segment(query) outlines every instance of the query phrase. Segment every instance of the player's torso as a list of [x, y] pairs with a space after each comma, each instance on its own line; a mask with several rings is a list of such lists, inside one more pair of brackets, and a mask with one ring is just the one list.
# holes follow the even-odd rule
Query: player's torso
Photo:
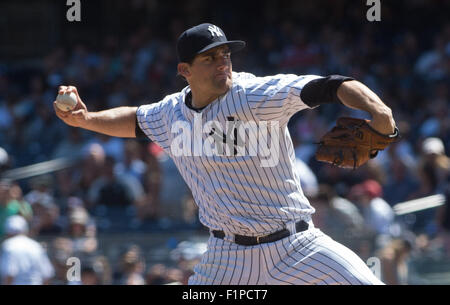
[[169, 137], [170, 148], [166, 149], [174, 161], [183, 177], [189, 186], [200, 209], [200, 219], [207, 226], [251, 235], [260, 232], [276, 231], [284, 221], [288, 221], [302, 213], [311, 214], [313, 210], [304, 196], [293, 172], [292, 164], [294, 157], [292, 142], [286, 126], [280, 126], [275, 122], [260, 121], [254, 115], [247, 100], [245, 88], [236, 82], [227, 93], [209, 105], [200, 112], [188, 108], [180, 98], [174, 105], [173, 117], [166, 117], [172, 127]]

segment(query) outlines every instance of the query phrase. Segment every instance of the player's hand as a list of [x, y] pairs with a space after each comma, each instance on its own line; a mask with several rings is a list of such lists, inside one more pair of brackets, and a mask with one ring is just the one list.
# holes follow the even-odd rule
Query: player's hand
[[74, 92], [77, 98], [77, 104], [73, 110], [69, 111], [63, 111], [59, 109], [56, 105], [56, 101], [54, 101], [53, 105], [56, 115], [67, 124], [71, 126], [77, 127], [81, 127], [86, 120], [87, 120], [88, 112], [86, 105], [82, 101], [77, 91], [76, 87], [72, 86], [59, 86], [58, 93], [59, 94]]

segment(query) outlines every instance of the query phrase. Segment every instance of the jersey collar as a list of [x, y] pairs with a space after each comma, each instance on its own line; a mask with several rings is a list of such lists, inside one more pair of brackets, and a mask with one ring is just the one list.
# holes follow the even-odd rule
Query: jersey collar
[[182, 112], [185, 118], [189, 120], [193, 119], [195, 114], [201, 113], [206, 111], [216, 104], [219, 100], [223, 100], [223, 99], [231, 90], [231, 88], [228, 92], [221, 96], [216, 99], [206, 106], [201, 108], [194, 108], [192, 105], [192, 93], [189, 85], [181, 91], [181, 100], [182, 98], [181, 104]]

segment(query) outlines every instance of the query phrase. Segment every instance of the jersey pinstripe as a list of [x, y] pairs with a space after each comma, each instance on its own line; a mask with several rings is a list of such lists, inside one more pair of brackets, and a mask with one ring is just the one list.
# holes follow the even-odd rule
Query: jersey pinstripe
[[[230, 234], [238, 234], [250, 236], [261, 236], [280, 230], [286, 223], [304, 219], [309, 220], [314, 210], [303, 193], [297, 175], [293, 172], [295, 156], [291, 139], [287, 127], [288, 120], [294, 113], [309, 108], [300, 98], [300, 92], [305, 84], [321, 76], [309, 75], [302, 76], [292, 75], [279, 75], [264, 77], [257, 77], [248, 73], [233, 73], [233, 85], [229, 91], [198, 112], [186, 106], [185, 97], [190, 91], [189, 85], [180, 92], [165, 97], [161, 102], [139, 107], [137, 111], [137, 118], [139, 126], [150, 139], [160, 145], [173, 160], [190, 189], [199, 208], [199, 219], [206, 226], [215, 230], [222, 230]], [[175, 155], [171, 146], [179, 134], [172, 127], [181, 121], [191, 134], [195, 128], [195, 119], [201, 120], [202, 126], [207, 126], [207, 122], [215, 121], [225, 129], [227, 122], [259, 123], [270, 121], [278, 123], [277, 138], [272, 129], [267, 130], [267, 144], [276, 138], [279, 149], [277, 166], [261, 166], [261, 156], [251, 154], [255, 142], [247, 141], [241, 155], [228, 155], [196, 153], [195, 140], [191, 141], [190, 151], [195, 152], [188, 155]], [[249, 128], [244, 131], [245, 139], [255, 139], [257, 135], [255, 130]], [[201, 133], [201, 141], [208, 142], [208, 133]], [[211, 129], [211, 134], [217, 131]]]

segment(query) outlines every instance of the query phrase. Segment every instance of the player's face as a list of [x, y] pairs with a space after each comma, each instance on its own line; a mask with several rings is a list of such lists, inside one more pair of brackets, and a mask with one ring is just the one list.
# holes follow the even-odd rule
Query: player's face
[[198, 55], [196, 57], [190, 66], [191, 76], [189, 80], [191, 87], [196, 87], [202, 90], [221, 95], [231, 88], [232, 84], [232, 71], [231, 54], [228, 46], [220, 46]]

